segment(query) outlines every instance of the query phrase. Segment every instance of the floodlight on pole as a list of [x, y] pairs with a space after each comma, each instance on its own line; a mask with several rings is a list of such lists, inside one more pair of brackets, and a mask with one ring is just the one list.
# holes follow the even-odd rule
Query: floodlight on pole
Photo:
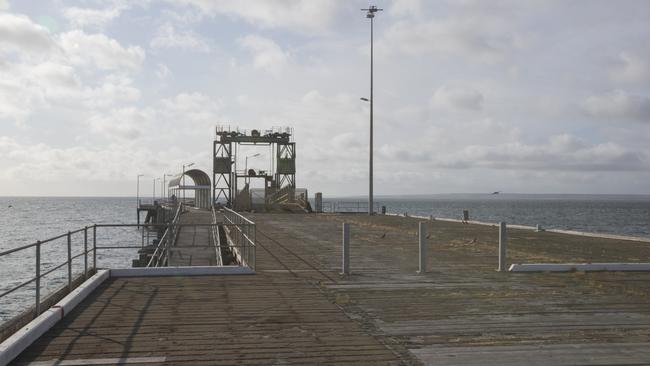
[[[369, 145], [369, 184], [368, 207], [368, 214], [372, 215], [374, 211], [373, 192], [373, 104], [374, 100], [373, 95], [373, 59], [374, 47], [373, 43], [374, 31], [374, 21], [375, 13], [384, 10], [373, 5], [368, 7], [370, 8], [360, 10], [367, 11], [366, 18], [370, 19], [370, 96], [369, 100], [370, 106], [370, 122]], [[361, 98], [363, 100], [369, 101], [365, 98]]]
[[[163, 187], [166, 187], [166, 177], [171, 177], [175, 175], [171, 174], [164, 173], [163, 176]], [[168, 189], [165, 195], [165, 198], [168, 199], [169, 197], [169, 191]]]

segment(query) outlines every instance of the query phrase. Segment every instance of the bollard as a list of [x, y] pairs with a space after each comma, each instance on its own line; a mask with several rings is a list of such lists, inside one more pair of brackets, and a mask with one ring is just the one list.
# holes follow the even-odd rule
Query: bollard
[[419, 269], [418, 273], [422, 274], [426, 273], [427, 269], [427, 258], [426, 227], [424, 222], [419, 222], [418, 226], [419, 230]]
[[466, 223], [469, 221], [469, 211], [467, 210], [463, 210], [463, 222]]
[[350, 237], [349, 228], [349, 223], [343, 223], [342, 228], [342, 238], [343, 242], [342, 255], [342, 274], [346, 275], [350, 275], [350, 264], [349, 260], [350, 248], [349, 241]]
[[381, 207], [381, 214], [384, 215], [386, 214], [386, 207], [387, 206], [383, 205]]
[[540, 232], [544, 231], [544, 230], [540, 224], [537, 224], [536, 227], [536, 232]]
[[499, 222], [499, 260], [498, 271], [506, 271], [506, 254], [507, 232], [506, 234], [507, 228], [505, 222]]
[[315, 192], [315, 199], [314, 197], [315, 203], [315, 212], [318, 213], [322, 213], [323, 211], [322, 198], [322, 194], [321, 192], [317, 192], [316, 194]]

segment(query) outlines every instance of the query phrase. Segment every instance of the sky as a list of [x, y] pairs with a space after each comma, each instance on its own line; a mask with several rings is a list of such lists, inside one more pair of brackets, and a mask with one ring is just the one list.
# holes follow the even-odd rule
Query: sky
[[[180, 173], [183, 164], [193, 162], [211, 175], [212, 147], [216, 125], [262, 130], [277, 126], [293, 126], [297, 150], [297, 185], [328, 196], [362, 195], [368, 192], [369, 104], [359, 99], [369, 95], [370, 23], [361, 10], [370, 4], [354, 0], [79, 0], [0, 0], [0, 195], [73, 196], [135, 196], [137, 174], [143, 174], [141, 195], [151, 191], [154, 178]], [[603, 1], [399, 0], [373, 3], [384, 10], [375, 16], [374, 55], [375, 195], [493, 192], [650, 194], [650, 1]], [[262, 156], [249, 159], [249, 168], [267, 169], [269, 151], [244, 150], [240, 156], [259, 152]]]

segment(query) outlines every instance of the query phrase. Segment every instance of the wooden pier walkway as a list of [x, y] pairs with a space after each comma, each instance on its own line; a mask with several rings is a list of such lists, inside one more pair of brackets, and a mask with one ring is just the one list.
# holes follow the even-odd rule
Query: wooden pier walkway
[[[176, 277], [112, 279], [106, 282], [66, 318], [27, 349], [14, 364], [58, 360], [90, 364], [126, 362], [137, 364], [326, 364], [537, 365], [631, 365], [650, 364], [650, 273], [497, 273], [497, 228], [446, 222], [429, 222], [429, 273], [417, 275], [417, 219], [387, 216], [250, 214], [257, 225], [257, 275], [236, 276]], [[509, 229], [509, 254], [511, 262], [646, 261], [650, 254], [650, 244]], [[341, 222], [351, 222], [351, 276], [340, 276]]]
[[[215, 245], [210, 226], [188, 226], [186, 227], [181, 227], [176, 243], [170, 250], [170, 256], [169, 260], [170, 266], [212, 266], [217, 264]], [[182, 213], [179, 220], [179, 224], [208, 224], [212, 223], [212, 211], [189, 208], [188, 211]]]

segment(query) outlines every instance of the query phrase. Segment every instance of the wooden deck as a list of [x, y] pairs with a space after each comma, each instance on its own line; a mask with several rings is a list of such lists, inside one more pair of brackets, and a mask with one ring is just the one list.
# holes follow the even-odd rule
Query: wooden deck
[[[212, 266], [217, 264], [215, 248], [210, 226], [188, 226], [186, 227], [181, 227], [175, 246], [170, 249], [170, 266]], [[212, 215], [210, 211], [206, 210], [189, 209], [188, 211], [182, 213], [179, 220], [179, 224], [208, 224], [212, 223]]]
[[[429, 273], [417, 274], [417, 218], [347, 215], [249, 215], [258, 225], [257, 274], [247, 276], [111, 279], [16, 360], [16, 364], [54, 360], [104, 359], [106, 364], [122, 361], [144, 364], [306, 364], [311, 363], [473, 365], [518, 365], [522, 364], [557, 365], [637, 365], [650, 363], [650, 273], [497, 273], [497, 228], [442, 222], [429, 222]], [[650, 244], [525, 231], [509, 230], [509, 254], [512, 262], [553, 261], [648, 261]], [[351, 276], [339, 276], [341, 222], [351, 222]]]

